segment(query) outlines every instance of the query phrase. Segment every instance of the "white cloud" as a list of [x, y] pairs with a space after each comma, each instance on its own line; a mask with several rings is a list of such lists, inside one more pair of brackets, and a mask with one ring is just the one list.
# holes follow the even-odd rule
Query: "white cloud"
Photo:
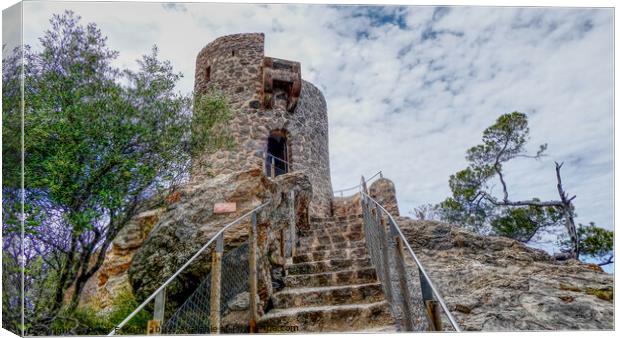
[[419, 204], [440, 202], [449, 194], [448, 176], [465, 167], [464, 151], [480, 141], [482, 131], [501, 114], [517, 110], [530, 114], [532, 150], [540, 143], [549, 143], [549, 156], [539, 162], [525, 160], [513, 162], [507, 169], [511, 192], [516, 197], [556, 198], [553, 161], [565, 161], [564, 171], [565, 189], [578, 196], [575, 201], [580, 223], [594, 222], [613, 229], [613, 9], [461, 7], [446, 8], [418, 7], [345, 7], [310, 5], [248, 5], [188, 3], [178, 7], [153, 3], [50, 3], [26, 2], [26, 41], [32, 42], [42, 33], [51, 14], [71, 8], [89, 22], [96, 22], [109, 37], [110, 46], [120, 51], [119, 65], [129, 66], [153, 44], [159, 45], [163, 58], [167, 58], [186, 75], [179, 89], [192, 91], [195, 56], [203, 46], [218, 36], [232, 33], [257, 31], [266, 33], [266, 54], [301, 61], [304, 78], [316, 84], [326, 95], [329, 111], [332, 180], [335, 189], [356, 184], [361, 174], [369, 175], [380, 169], [396, 183], [401, 212], [405, 214]]

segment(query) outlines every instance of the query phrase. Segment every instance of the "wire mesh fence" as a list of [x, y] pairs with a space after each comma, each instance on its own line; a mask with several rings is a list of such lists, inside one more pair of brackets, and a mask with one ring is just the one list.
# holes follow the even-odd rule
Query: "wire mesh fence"
[[[221, 326], [220, 333], [235, 333], [248, 332], [248, 326], [249, 314], [247, 310], [249, 306], [249, 245], [247, 241], [240, 246], [224, 254], [222, 258], [220, 308]], [[164, 324], [162, 328], [162, 334], [206, 334], [214, 332], [216, 329], [211, 321], [211, 307], [212, 277], [210, 272], [195, 290]]]
[[[400, 331], [449, 330], [460, 330], [457, 323], [447, 309], [441, 297], [434, 288], [413, 253], [405, 254], [405, 246], [411, 250], [393, 218], [375, 201], [363, 192], [362, 204], [363, 224], [367, 249], [395, 318]], [[444, 311], [440, 314], [440, 307]], [[364, 189], [366, 184], [362, 184]]]

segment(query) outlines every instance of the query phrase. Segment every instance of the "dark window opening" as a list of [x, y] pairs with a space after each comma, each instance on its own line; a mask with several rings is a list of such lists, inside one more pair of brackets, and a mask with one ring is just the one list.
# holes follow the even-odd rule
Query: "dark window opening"
[[292, 83], [291, 82], [276, 80], [274, 78], [273, 83], [274, 92], [280, 90], [288, 94], [291, 90], [292, 86]]
[[287, 139], [282, 132], [274, 132], [268, 137], [267, 144], [266, 171], [267, 176], [278, 176], [289, 172], [290, 163], [288, 153]]
[[292, 85], [293, 84], [289, 82], [276, 80], [274, 78], [273, 83], [273, 93], [275, 100], [280, 102], [275, 102], [275, 106], [281, 106], [286, 107], [286, 104], [289, 98], [289, 94], [291, 91]]
[[210, 81], [211, 67], [209, 66], [207, 66], [205, 74], [205, 81]]

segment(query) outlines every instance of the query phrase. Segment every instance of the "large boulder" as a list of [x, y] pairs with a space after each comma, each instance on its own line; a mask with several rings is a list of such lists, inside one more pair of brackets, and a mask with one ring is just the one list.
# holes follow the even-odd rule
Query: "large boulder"
[[480, 236], [445, 223], [430, 221], [416, 221], [400, 216], [397, 221], [431, 277], [441, 291], [448, 305], [463, 329], [488, 331], [541, 330], [614, 329], [613, 276], [602, 271], [598, 266], [579, 262], [575, 260], [559, 262], [542, 250], [530, 248], [514, 240], [497, 236]]
[[[260, 169], [256, 169], [221, 175], [195, 184], [186, 186], [180, 190], [175, 202], [169, 205], [159, 218], [157, 223], [133, 258], [129, 271], [129, 278], [135, 295], [138, 300], [144, 299], [154, 291], [217, 233], [221, 229], [229, 223], [262, 204], [270, 203], [258, 213], [258, 244], [259, 258], [266, 257], [271, 259], [261, 259], [262, 264], [259, 268], [259, 291], [262, 301], [266, 302], [272, 291], [269, 269], [270, 262], [283, 262], [283, 257], [273, 257], [276, 250], [279, 230], [288, 226], [290, 214], [289, 191], [295, 191], [295, 205], [298, 224], [304, 224], [307, 220], [308, 205], [312, 195], [312, 188], [308, 177], [300, 173], [285, 174], [272, 179], [265, 177]], [[166, 290], [167, 304], [172, 308], [188, 297], [210, 271], [211, 250], [205, 250]], [[251, 218], [247, 217], [225, 233], [225, 252], [247, 241]], [[219, 214], [214, 213], [214, 204], [220, 202], [236, 202], [236, 212]]]
[[131, 219], [125, 227], [120, 231], [111, 244], [105, 256], [104, 262], [97, 272], [88, 280], [80, 297], [80, 306], [85, 306], [98, 311], [109, 309], [116, 297], [124, 293], [131, 293], [131, 287], [129, 280], [127, 271], [131, 264], [133, 257], [136, 252], [142, 245], [147, 236], [163, 211], [162, 207], [138, 213], [138, 214]]

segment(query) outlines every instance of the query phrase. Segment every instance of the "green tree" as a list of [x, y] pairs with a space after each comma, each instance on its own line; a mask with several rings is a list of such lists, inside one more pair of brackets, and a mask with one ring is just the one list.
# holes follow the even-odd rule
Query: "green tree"
[[[569, 197], [563, 187], [561, 177], [562, 163], [555, 163], [556, 183], [559, 199], [543, 201], [537, 198], [525, 200], [514, 200], [510, 198], [503, 165], [512, 160], [521, 157], [539, 159], [547, 149], [547, 144], [540, 145], [536, 153], [530, 156], [526, 151], [525, 146], [529, 138], [529, 130], [527, 116], [519, 112], [501, 115], [494, 124], [483, 131], [482, 143], [471, 148], [467, 152], [468, 167], [451, 176], [449, 180], [452, 195], [439, 205], [443, 219], [450, 222], [459, 223], [476, 231], [500, 234], [528, 243], [540, 229], [556, 225], [563, 225], [569, 237], [568, 245], [563, 246], [567, 257], [579, 259], [580, 250], [586, 250], [581, 241], [590, 241], [588, 236], [600, 233], [590, 230], [579, 235], [574, 221], [575, 215], [573, 201], [576, 196]], [[491, 191], [493, 179], [498, 179], [501, 186], [501, 197], [494, 196]], [[586, 255], [596, 250], [589, 248]]]
[[[587, 225], [579, 224], [578, 231], [581, 255], [585, 256], [597, 261], [599, 266], [609, 265], [614, 263], [614, 242], [613, 240], [614, 232], [596, 226], [594, 222], [591, 222]], [[566, 240], [560, 240], [560, 247], [566, 252], [570, 247], [570, 241]]]
[[[160, 61], [156, 47], [138, 61], [138, 71], [117, 69], [113, 64], [118, 53], [108, 48], [105, 37], [95, 24], [81, 25], [79, 16], [69, 11], [51, 18], [50, 27], [40, 39], [41, 49], [36, 51], [25, 48], [23, 65], [18, 57], [4, 59], [3, 83], [16, 82], [20, 72], [24, 73], [24, 169], [26, 232], [35, 243], [29, 250], [39, 250], [53, 285], [47, 285], [53, 295], [42, 300], [32, 299], [33, 303], [46, 301], [48, 305], [35, 304], [31, 307], [47, 308], [48, 317], [40, 320], [43, 327], [57, 316], [69, 289], [73, 290], [67, 309], [75, 309], [85, 282], [98, 270], [113, 239], [135, 213], [160, 202], [163, 196], [186, 178], [192, 151], [191, 122], [191, 98], [176, 91], [175, 87], [181, 77], [168, 61]], [[3, 157], [3, 192], [18, 196], [20, 190], [22, 142], [13, 135], [4, 134]], [[21, 123], [20, 93], [13, 86], [3, 87], [3, 124], [18, 130]], [[3, 209], [20, 210], [20, 198], [3, 199]], [[3, 231], [16, 222], [3, 218]]]
[[554, 207], [541, 207], [533, 205], [525, 207], [504, 208], [494, 217], [490, 219], [490, 226], [495, 233], [502, 236], [510, 237], [525, 243], [530, 242], [535, 235], [542, 229], [555, 225], [560, 221], [560, 216]]

